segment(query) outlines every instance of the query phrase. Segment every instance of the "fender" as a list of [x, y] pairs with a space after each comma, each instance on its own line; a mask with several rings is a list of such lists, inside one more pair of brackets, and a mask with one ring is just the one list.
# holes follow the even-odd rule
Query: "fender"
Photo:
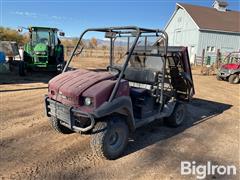
[[123, 96], [115, 98], [113, 101], [103, 103], [100, 107], [95, 110], [94, 110], [93, 114], [95, 118], [99, 118], [115, 113], [123, 114], [123, 115], [127, 116], [127, 118], [126, 120], [130, 130], [133, 131], [136, 129], [134, 118], [132, 110], [132, 102], [130, 98], [131, 97], [124, 96]]
[[239, 74], [240, 73], [240, 69], [233, 69], [235, 70], [231, 70], [231, 74], [229, 75], [234, 74]]

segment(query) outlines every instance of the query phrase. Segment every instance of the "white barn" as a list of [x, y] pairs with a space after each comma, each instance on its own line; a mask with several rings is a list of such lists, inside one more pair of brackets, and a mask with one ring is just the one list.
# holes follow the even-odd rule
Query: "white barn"
[[165, 27], [165, 31], [169, 34], [169, 45], [176, 46], [182, 45], [188, 47], [190, 59], [191, 63], [194, 63], [195, 56], [201, 56], [204, 48], [205, 50], [206, 56], [216, 56], [217, 49], [220, 49], [221, 52], [225, 52], [240, 51], [240, 12], [236, 11], [232, 11], [227, 9], [227, 2], [221, 0], [217, 0], [213, 3], [213, 7], [209, 7], [197, 6], [188, 4], [176, 3], [176, 9], [173, 14], [169, 21]]

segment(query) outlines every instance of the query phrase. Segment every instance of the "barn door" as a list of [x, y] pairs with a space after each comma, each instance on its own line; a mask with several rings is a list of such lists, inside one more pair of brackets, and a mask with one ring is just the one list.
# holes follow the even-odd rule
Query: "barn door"
[[190, 46], [189, 51], [190, 59], [190, 63], [194, 63], [195, 59], [195, 46]]

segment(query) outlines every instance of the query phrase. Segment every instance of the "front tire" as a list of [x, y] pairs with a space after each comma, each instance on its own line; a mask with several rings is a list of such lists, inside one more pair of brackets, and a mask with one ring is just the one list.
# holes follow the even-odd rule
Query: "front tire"
[[172, 114], [167, 118], [165, 119], [165, 123], [169, 126], [173, 127], [177, 127], [181, 125], [183, 122], [185, 118], [186, 112], [186, 108], [184, 104], [182, 103], [177, 103]]
[[231, 84], [238, 84], [240, 79], [238, 74], [233, 74], [229, 76], [229, 79], [228, 79]]
[[216, 78], [217, 80], [222, 81], [223, 79], [219, 76], [217, 74]]
[[60, 120], [55, 117], [50, 117], [49, 120], [52, 127], [55, 131], [61, 134], [70, 134], [74, 132], [68, 128], [64, 126], [60, 123]]
[[93, 151], [100, 158], [112, 160], [117, 158], [122, 155], [126, 146], [127, 146], [129, 134], [129, 130], [127, 125], [124, 119], [117, 117], [111, 117], [109, 120], [105, 121], [99, 121], [95, 126], [93, 130], [93, 133], [91, 137], [91, 141], [90, 144]]

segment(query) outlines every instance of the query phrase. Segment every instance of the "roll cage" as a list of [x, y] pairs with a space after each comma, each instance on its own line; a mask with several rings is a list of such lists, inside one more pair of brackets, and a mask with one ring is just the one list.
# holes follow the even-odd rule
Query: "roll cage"
[[[78, 51], [77, 51], [79, 46], [81, 46], [81, 42], [84, 36], [87, 32], [103, 32], [109, 39], [110, 37], [110, 66], [114, 65], [113, 64], [113, 44], [116, 37], [131, 37], [136, 37], [135, 38], [130, 48], [129, 43], [129, 38], [128, 39], [128, 46], [126, 54], [127, 55], [124, 63], [121, 69], [115, 85], [113, 89], [109, 99], [108, 102], [111, 102], [115, 97], [119, 87], [120, 82], [124, 75], [124, 73], [129, 63], [130, 59], [133, 54], [135, 48], [140, 37], [145, 37], [145, 55], [147, 55], [147, 37], [159, 37], [158, 41], [157, 42], [161, 40], [163, 47], [161, 48], [161, 52], [160, 56], [162, 57], [163, 63], [162, 70], [162, 74], [160, 82], [161, 82], [160, 87], [161, 85], [160, 92], [160, 97], [159, 102], [162, 106], [163, 104], [163, 98], [164, 80], [165, 78], [166, 60], [168, 52], [168, 36], [166, 32], [158, 29], [153, 29], [141, 28], [134, 26], [127, 26], [123, 27], [119, 27], [99, 28], [91, 28], [86, 30], [81, 34], [76, 46], [75, 47], [68, 61], [63, 70], [63, 73], [66, 72], [74, 56], [81, 53], [83, 49], [83, 47]], [[157, 45], [158, 43], [154, 44]]]

